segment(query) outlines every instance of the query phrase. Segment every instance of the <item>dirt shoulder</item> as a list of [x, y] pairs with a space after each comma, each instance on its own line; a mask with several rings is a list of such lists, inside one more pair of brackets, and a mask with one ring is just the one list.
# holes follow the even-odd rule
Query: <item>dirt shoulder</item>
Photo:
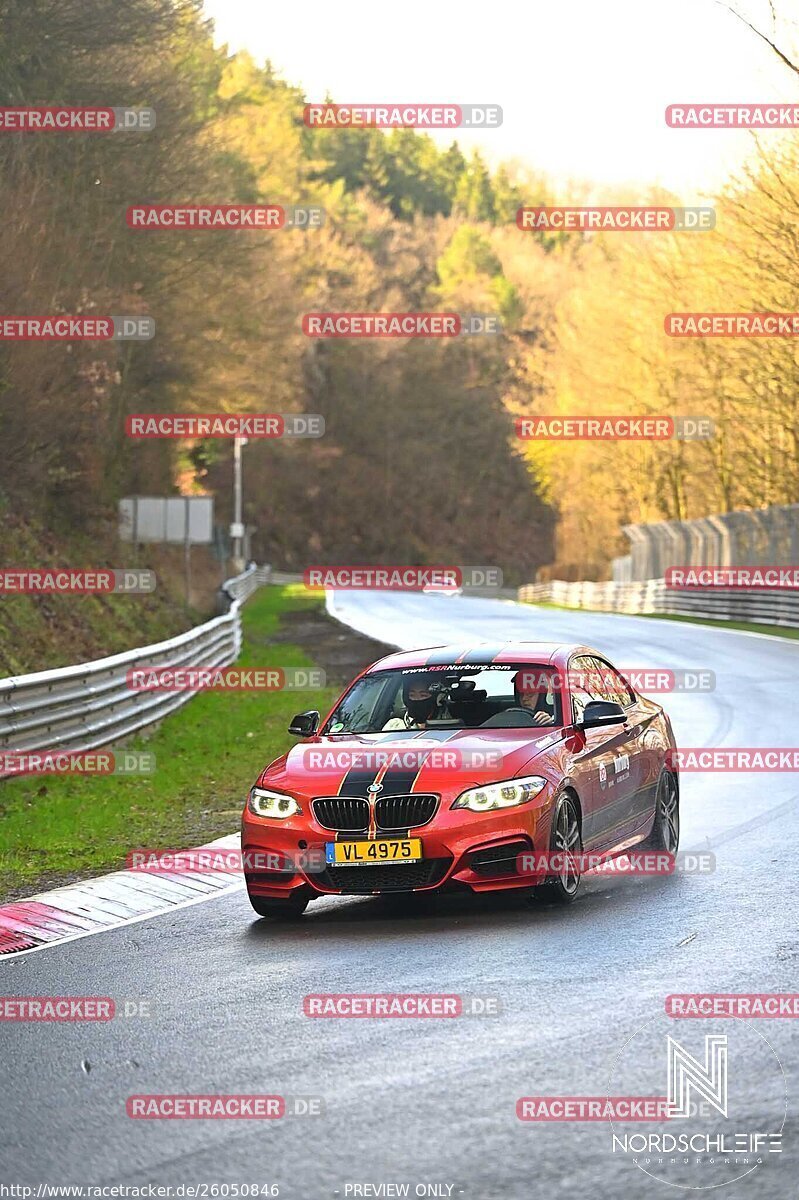
[[282, 616], [279, 631], [269, 640], [273, 643], [288, 642], [301, 647], [317, 666], [325, 670], [328, 685], [341, 689], [366, 667], [376, 660], [392, 652], [395, 648], [358, 633], [330, 617], [324, 609], [310, 611], [289, 610]]

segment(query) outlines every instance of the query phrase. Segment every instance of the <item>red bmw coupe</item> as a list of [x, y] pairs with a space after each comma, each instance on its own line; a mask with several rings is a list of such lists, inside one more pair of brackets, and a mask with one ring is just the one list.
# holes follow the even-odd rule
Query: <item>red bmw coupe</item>
[[323, 720], [315, 710], [297, 715], [288, 730], [303, 740], [264, 769], [249, 794], [243, 817], [242, 844], [247, 889], [252, 906], [260, 916], [295, 917], [317, 896], [433, 891], [459, 888], [479, 892], [531, 887], [531, 876], [519, 865], [532, 853], [546, 851], [558, 868], [533, 883], [555, 901], [567, 903], [576, 898], [587, 853], [613, 858], [637, 846], [675, 854], [679, 838], [679, 785], [670, 720], [660, 705], [640, 695], [603, 655], [586, 646], [520, 642], [501, 645], [451, 646], [390, 654], [357, 676]]

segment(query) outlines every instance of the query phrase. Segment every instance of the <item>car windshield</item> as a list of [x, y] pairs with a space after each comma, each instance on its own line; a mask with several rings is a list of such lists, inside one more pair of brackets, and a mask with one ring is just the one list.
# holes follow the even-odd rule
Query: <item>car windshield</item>
[[424, 730], [557, 727], [562, 724], [560, 695], [553, 686], [555, 670], [545, 665], [516, 663], [498, 665], [425, 667], [388, 670], [371, 673], [355, 683], [342, 699], [321, 732], [328, 735], [362, 734]]

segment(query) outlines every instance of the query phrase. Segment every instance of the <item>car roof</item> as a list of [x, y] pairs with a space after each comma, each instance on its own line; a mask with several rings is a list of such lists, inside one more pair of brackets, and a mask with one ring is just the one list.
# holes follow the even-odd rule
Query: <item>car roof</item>
[[592, 648], [580, 644], [537, 641], [485, 641], [472, 643], [458, 643], [393, 653], [373, 663], [368, 669], [367, 673], [380, 670], [419, 667], [437, 667], [453, 665], [472, 666], [496, 664], [531, 663], [564, 667], [574, 653], [597, 654]]

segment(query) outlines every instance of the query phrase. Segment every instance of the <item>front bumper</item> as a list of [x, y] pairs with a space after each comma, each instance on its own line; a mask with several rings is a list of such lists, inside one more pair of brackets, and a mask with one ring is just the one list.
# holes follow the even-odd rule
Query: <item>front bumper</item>
[[[551, 807], [549, 786], [539, 798], [516, 809], [480, 814], [450, 808], [453, 798], [443, 798], [431, 823], [410, 829], [410, 836], [421, 838], [424, 857], [422, 862], [333, 867], [325, 864], [325, 843], [344, 837], [320, 826], [309, 811], [282, 822], [255, 817], [247, 809], [241, 826], [247, 888], [252, 896], [285, 898], [305, 889], [311, 896], [372, 894], [466, 889], [476, 893], [530, 887], [530, 880], [518, 876], [515, 865], [516, 855], [549, 846]], [[383, 831], [377, 837], [404, 836], [396, 831]]]

